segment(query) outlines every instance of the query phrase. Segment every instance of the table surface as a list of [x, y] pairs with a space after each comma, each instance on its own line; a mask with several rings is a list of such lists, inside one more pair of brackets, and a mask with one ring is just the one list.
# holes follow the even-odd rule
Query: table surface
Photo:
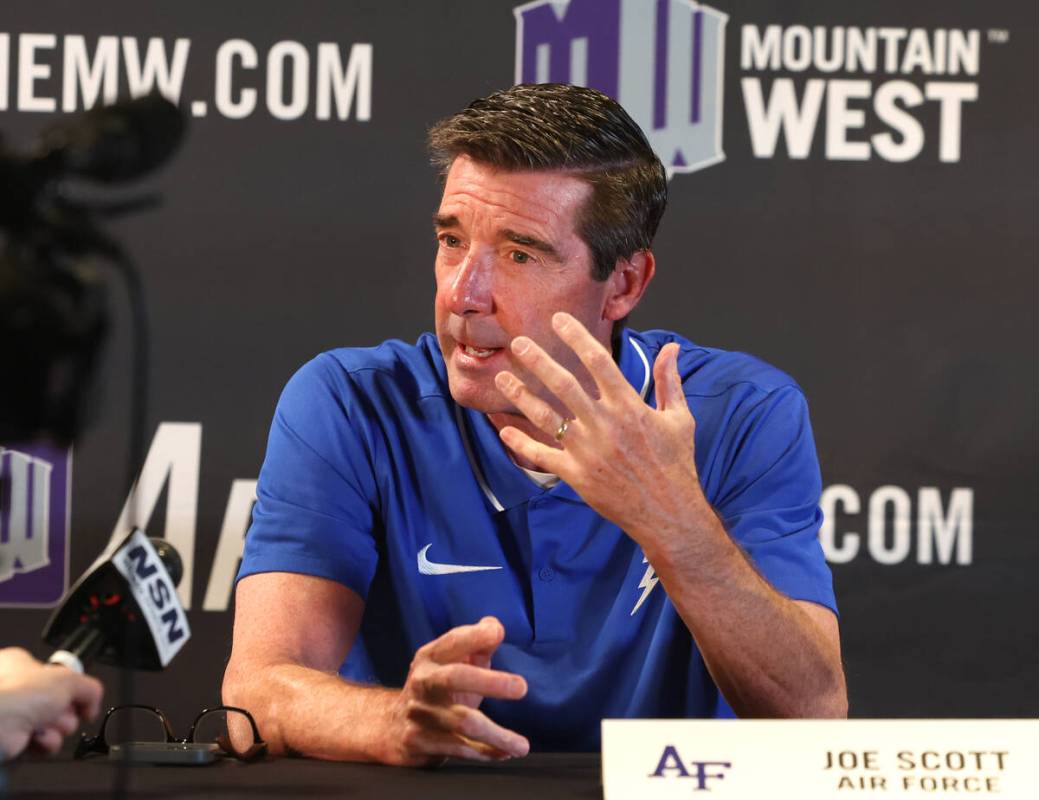
[[[475, 798], [539, 800], [558, 798], [602, 798], [600, 754], [533, 754], [525, 758], [490, 764], [450, 761], [439, 769], [412, 769], [285, 758], [250, 764], [222, 760], [208, 766], [135, 766], [129, 769], [129, 797], [170, 799], [206, 797], [230, 800], [237, 798], [339, 798], [391, 800], [395, 798], [421, 798], [425, 800]], [[6, 769], [6, 790], [0, 789], [2, 800], [42, 800], [46, 798], [110, 798], [115, 774], [114, 764], [103, 758], [80, 761], [60, 757], [48, 760], [20, 761], [0, 767], [0, 773]]]

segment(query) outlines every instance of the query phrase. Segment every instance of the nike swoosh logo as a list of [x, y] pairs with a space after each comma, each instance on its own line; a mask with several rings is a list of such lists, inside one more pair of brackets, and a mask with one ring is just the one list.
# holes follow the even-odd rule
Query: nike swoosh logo
[[426, 555], [433, 543], [429, 543], [417, 553], [418, 571], [424, 575], [440, 575], [486, 571], [503, 569], [501, 566], [477, 566], [437, 563], [428, 560]]

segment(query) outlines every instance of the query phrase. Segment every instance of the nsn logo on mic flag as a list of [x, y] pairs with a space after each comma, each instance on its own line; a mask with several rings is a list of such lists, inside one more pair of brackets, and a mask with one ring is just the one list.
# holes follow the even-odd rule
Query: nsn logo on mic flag
[[617, 100], [640, 126], [669, 174], [691, 172], [722, 161], [722, 110], [726, 14], [688, 0], [536, 0], [513, 9], [517, 22], [515, 82], [520, 83], [568, 83], [597, 89]]
[[32, 445], [13, 450], [0, 446], [0, 606], [52, 606], [64, 595], [68, 580], [68, 540], [71, 451], [48, 445]]

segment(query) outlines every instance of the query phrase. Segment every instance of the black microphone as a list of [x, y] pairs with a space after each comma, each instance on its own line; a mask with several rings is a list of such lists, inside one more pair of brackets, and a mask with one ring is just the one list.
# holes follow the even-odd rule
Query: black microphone
[[157, 92], [145, 96], [94, 108], [80, 116], [60, 121], [42, 132], [36, 163], [47, 166], [43, 173], [75, 175], [104, 183], [129, 181], [144, 175], [167, 161], [177, 149], [185, 132], [185, 117], [178, 107]]
[[182, 561], [173, 546], [164, 540], [151, 538], [136, 529], [122, 541], [108, 548], [68, 592], [63, 603], [54, 613], [44, 629], [43, 640], [57, 649], [47, 661], [82, 672], [86, 664], [95, 661], [128, 668], [152, 670], [162, 670], [190, 638], [187, 616], [174, 590], [183, 575]]
[[103, 201], [92, 186], [88, 194], [67, 179], [109, 184], [136, 178], [166, 162], [185, 135], [186, 119], [176, 105], [156, 94], [91, 109], [83, 115], [65, 118], [47, 128], [29, 154], [8, 152], [0, 140], [0, 362], [13, 392], [0, 392], [0, 439], [21, 440], [48, 434], [67, 444], [87, 423], [94, 400], [94, 380], [108, 325], [107, 285], [95, 262], [85, 263], [84, 256], [100, 256], [125, 277], [134, 311], [136, 338], [145, 335], [139, 281], [122, 248], [102, 230], [102, 221], [158, 202], [154, 196]]
[[180, 145], [186, 131], [186, 118], [178, 107], [157, 92], [146, 96], [95, 107], [83, 114], [56, 122], [42, 132], [32, 153], [28, 155], [17, 155], [0, 150], [0, 183], [4, 190], [0, 195], [0, 226], [22, 234], [35, 229], [53, 227], [55, 223], [51, 186], [62, 178], [77, 177], [105, 184], [129, 181], [141, 177], [166, 162]]

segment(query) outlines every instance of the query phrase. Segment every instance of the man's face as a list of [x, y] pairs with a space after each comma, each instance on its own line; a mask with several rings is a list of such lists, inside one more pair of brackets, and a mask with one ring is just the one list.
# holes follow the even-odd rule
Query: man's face
[[567, 311], [583, 323], [598, 340], [608, 347], [613, 320], [606, 318], [605, 309], [613, 281], [594, 281], [590, 250], [575, 230], [577, 217], [592, 189], [585, 181], [557, 172], [506, 172], [459, 155], [450, 169], [434, 224], [437, 236], [435, 321], [437, 336], [447, 367], [451, 395], [459, 404], [487, 413], [517, 411], [496, 389], [494, 375], [509, 369], [545, 400], [555, 402], [541, 384], [517, 363], [508, 345], [520, 333], [535, 341], [590, 388], [591, 380], [575, 356], [553, 333], [550, 322], [554, 312]]

